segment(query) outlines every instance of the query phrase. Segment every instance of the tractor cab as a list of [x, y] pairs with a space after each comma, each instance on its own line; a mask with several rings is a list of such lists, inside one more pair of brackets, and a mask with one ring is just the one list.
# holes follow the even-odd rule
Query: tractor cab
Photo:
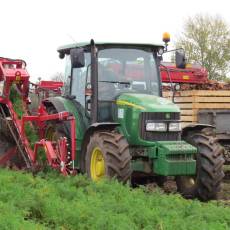
[[69, 94], [75, 98], [87, 111], [91, 116], [93, 122], [114, 122], [116, 118], [114, 110], [116, 109], [116, 102], [120, 95], [125, 94], [136, 94], [161, 96], [161, 85], [158, 67], [158, 53], [163, 49], [163, 45], [143, 44], [97, 43], [92, 42], [90, 43], [81, 43], [63, 47], [58, 50], [61, 57], [66, 56], [67, 63], [66, 68], [66, 75], [69, 76], [71, 81]]

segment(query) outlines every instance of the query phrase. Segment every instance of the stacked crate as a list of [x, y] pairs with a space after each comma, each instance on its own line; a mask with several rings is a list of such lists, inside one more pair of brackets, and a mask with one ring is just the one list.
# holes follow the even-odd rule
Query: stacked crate
[[[182, 126], [185, 126], [191, 123], [197, 123], [198, 121], [198, 114], [200, 110], [230, 110], [230, 89], [229, 91], [225, 90], [219, 90], [215, 91], [211, 90], [189, 90], [187, 91], [180, 91], [176, 92], [174, 99], [174, 103], [175, 103], [180, 107], [181, 111], [181, 116]], [[164, 92], [163, 91], [163, 96], [171, 100], [172, 96], [172, 92], [168, 91]]]

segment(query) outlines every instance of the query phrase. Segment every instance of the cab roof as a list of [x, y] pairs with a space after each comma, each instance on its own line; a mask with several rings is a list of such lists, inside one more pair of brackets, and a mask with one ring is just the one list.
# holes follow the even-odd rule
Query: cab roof
[[[129, 43], [123, 42], [125, 43], [119, 42], [95, 42], [95, 45], [98, 46], [112, 46], [116, 47], [122, 46], [139, 47], [148, 47], [157, 48], [162, 47], [163, 49], [164, 45], [163, 44], [151, 43]], [[75, 48], [79, 48], [90, 47], [90, 42], [81, 42], [79, 43], [74, 43], [62, 46], [57, 49], [58, 52], [61, 53], [69, 54], [70, 50], [70, 49]]]

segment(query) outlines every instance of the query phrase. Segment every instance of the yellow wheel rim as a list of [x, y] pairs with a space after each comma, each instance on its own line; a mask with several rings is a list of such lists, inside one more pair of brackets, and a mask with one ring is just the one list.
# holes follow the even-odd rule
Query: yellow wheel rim
[[104, 157], [100, 148], [96, 147], [95, 147], [92, 152], [91, 160], [90, 165], [90, 170], [91, 178], [95, 181], [97, 181], [102, 178], [105, 174], [105, 164]]

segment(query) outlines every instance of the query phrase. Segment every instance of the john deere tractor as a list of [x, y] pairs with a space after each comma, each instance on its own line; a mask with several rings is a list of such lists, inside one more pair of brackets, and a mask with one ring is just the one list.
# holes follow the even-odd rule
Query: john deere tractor
[[[43, 102], [49, 113], [68, 111], [74, 115], [76, 120], [76, 142], [77, 146], [75, 166], [77, 170], [88, 175], [92, 180], [97, 181], [104, 177], [115, 178], [122, 182], [141, 183], [154, 180], [161, 185], [169, 176], [176, 179], [178, 190], [186, 197], [197, 197], [203, 200], [207, 200], [215, 198], [220, 188], [220, 184], [223, 177], [222, 167], [223, 163], [222, 149], [214, 138], [211, 126], [198, 124], [181, 129], [180, 118], [180, 109], [170, 101], [162, 98], [161, 81], [159, 70], [160, 61], [165, 45], [149, 44], [113, 43], [107, 42], [96, 43], [92, 40], [89, 42], [72, 44], [58, 48], [60, 58], [66, 58], [66, 72], [68, 89], [65, 96], [49, 98]], [[46, 132], [47, 138], [54, 139], [59, 136], [65, 136], [70, 139], [70, 128], [66, 122], [48, 124]], [[177, 61], [183, 61], [180, 55]]]

